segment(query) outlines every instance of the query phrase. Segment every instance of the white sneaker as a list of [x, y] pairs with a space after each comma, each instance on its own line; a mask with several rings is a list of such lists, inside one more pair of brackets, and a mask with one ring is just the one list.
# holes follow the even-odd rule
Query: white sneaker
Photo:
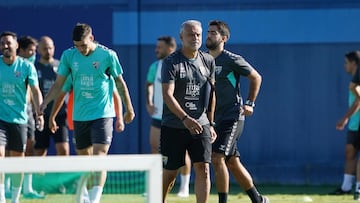
[[90, 203], [90, 200], [88, 196], [83, 196], [83, 203]]
[[180, 190], [177, 194], [178, 197], [185, 198], [189, 197], [189, 191], [187, 190], [188, 191], [184, 190]]
[[[268, 197], [264, 196], [262, 196], [262, 203], [270, 203], [270, 201]], [[311, 198], [310, 200], [312, 201]]]

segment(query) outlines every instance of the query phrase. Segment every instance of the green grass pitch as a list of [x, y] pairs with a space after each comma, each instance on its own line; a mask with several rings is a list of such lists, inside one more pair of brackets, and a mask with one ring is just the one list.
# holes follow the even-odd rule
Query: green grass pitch
[[[300, 186], [278, 185], [262, 185], [257, 187], [261, 193], [269, 197], [272, 203], [298, 203], [303, 202], [326, 203], [354, 203], [353, 197], [352, 195], [332, 196], [326, 194], [335, 189], [336, 186]], [[123, 203], [146, 203], [146, 197], [141, 194], [104, 194], [101, 201], [103, 203], [112, 203], [116, 202]], [[51, 194], [46, 196], [46, 199], [40, 200], [21, 199], [21, 203], [60, 203], [58, 202], [67, 203], [74, 203], [75, 199], [74, 195]], [[238, 187], [232, 185], [230, 188], [229, 203], [249, 203], [251, 202], [247, 195]], [[189, 198], [180, 198], [176, 196], [177, 188], [174, 188], [168, 197], [168, 203], [192, 203], [196, 202], [193, 187], [191, 187], [191, 193]], [[217, 195], [214, 187], [212, 187], [209, 203], [217, 203]], [[10, 203], [10, 200], [6, 201]]]

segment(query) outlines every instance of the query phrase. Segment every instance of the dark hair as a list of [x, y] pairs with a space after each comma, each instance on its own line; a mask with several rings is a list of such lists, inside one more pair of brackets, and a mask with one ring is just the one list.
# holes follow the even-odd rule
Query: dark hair
[[217, 26], [219, 32], [222, 36], [226, 36], [229, 40], [230, 36], [230, 30], [228, 26], [225, 22], [218, 20], [213, 20], [209, 22], [209, 26]]
[[5, 36], [12, 36], [16, 41], [17, 39], [17, 34], [13, 32], [9, 31], [5, 31], [0, 34], [0, 38], [4, 37]]
[[350, 62], [354, 62], [358, 65], [360, 65], [360, 51], [353, 51], [346, 53], [345, 56]]
[[37, 46], [38, 44], [37, 40], [34, 38], [30, 36], [23, 36], [18, 39], [19, 49], [25, 49], [29, 47], [29, 45], [33, 45]]
[[168, 36], [162, 36], [157, 39], [159, 41], [164, 41], [167, 46], [168, 44], [168, 46], [176, 48], [176, 41], [174, 37]]
[[87, 36], [92, 33], [92, 29], [88, 24], [82, 23], [77, 23], [73, 30], [73, 32], [72, 37], [73, 41], [80, 41], [82, 40]]

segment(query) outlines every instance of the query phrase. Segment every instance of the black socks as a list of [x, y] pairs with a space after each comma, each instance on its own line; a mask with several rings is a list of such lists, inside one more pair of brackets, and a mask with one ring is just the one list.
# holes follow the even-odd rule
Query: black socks
[[260, 203], [262, 201], [262, 197], [261, 196], [255, 187], [254, 185], [253, 187], [246, 191], [246, 192], [250, 198], [252, 202], [253, 203]]

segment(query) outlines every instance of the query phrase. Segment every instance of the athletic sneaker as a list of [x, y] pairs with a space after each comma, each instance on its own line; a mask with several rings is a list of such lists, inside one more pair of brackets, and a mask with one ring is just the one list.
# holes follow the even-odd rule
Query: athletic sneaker
[[342, 195], [351, 194], [351, 190], [347, 191], [344, 191], [340, 188], [338, 188], [334, 191], [327, 194], [332, 195]]
[[185, 198], [189, 197], [189, 191], [186, 191], [186, 189], [182, 190], [180, 190], [177, 194], [178, 197]]
[[269, 198], [265, 196], [261, 196], [262, 198], [262, 199], [261, 203], [270, 203], [270, 202]]
[[83, 196], [83, 203], [90, 203], [90, 198], [87, 196]]
[[35, 191], [32, 192], [23, 194], [24, 198], [29, 199], [44, 199], [45, 197], [45, 196]]

